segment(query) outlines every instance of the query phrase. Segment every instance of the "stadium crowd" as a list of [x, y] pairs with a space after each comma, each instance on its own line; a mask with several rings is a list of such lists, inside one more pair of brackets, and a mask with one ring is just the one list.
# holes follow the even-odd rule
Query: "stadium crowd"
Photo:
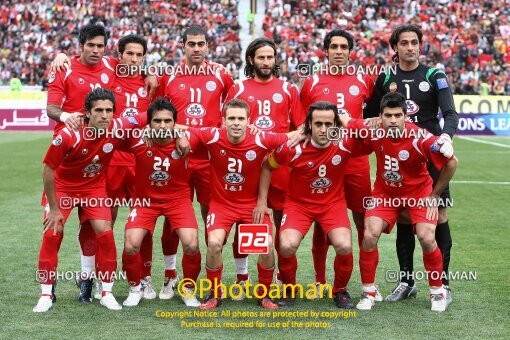
[[2, 1], [0, 9], [0, 84], [7, 85], [12, 77], [19, 77], [23, 85], [42, 85], [46, 89], [50, 62], [60, 50], [70, 55], [79, 55], [77, 35], [79, 29], [87, 23], [102, 22], [112, 34], [108, 42], [106, 55], [112, 55], [117, 42], [122, 36], [133, 33], [145, 36], [148, 41], [147, 64], [153, 64], [163, 61], [173, 65], [183, 58], [183, 52], [179, 45], [179, 37], [186, 26], [196, 24], [206, 28], [210, 41], [208, 58], [225, 65], [236, 76], [241, 65], [240, 46], [238, 33], [241, 27], [238, 22], [237, 2], [232, 0], [192, 0], [173, 2], [141, 0], [115, 0], [106, 2], [99, 0], [86, 1], [82, 0], [17, 1]]
[[487, 1], [409, 0], [400, 1], [388, 0], [359, 0], [346, 2], [327, 0], [296, 1], [282, 0], [267, 0], [266, 13], [263, 23], [264, 35], [278, 43], [282, 62], [281, 67], [284, 77], [294, 82], [298, 82], [297, 65], [304, 63], [313, 64], [324, 61], [326, 56], [322, 49], [321, 42], [328, 31], [336, 28], [345, 29], [355, 35], [356, 46], [351, 55], [351, 63], [388, 65], [392, 63], [391, 58], [394, 53], [390, 50], [388, 42], [391, 32], [396, 26], [407, 23], [418, 24], [424, 33], [424, 40], [421, 62], [444, 70], [450, 79], [453, 92], [457, 94], [510, 95], [510, 0]]

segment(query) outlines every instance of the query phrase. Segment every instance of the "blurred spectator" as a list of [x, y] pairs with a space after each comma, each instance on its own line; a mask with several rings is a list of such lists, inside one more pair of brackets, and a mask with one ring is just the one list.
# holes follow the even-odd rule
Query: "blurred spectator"
[[10, 81], [10, 91], [13, 92], [20, 92], [22, 87], [21, 81], [18, 79], [17, 74], [14, 73], [11, 80]]

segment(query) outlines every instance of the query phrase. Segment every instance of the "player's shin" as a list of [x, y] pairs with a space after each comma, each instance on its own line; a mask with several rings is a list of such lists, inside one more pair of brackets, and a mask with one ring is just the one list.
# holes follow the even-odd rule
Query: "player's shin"
[[183, 273], [185, 279], [191, 279], [196, 282], [197, 279], [201, 270], [201, 254], [199, 250], [195, 253], [183, 253], [182, 263]]
[[[55, 273], [58, 263], [58, 254], [63, 237], [63, 233], [57, 232], [54, 236], [52, 228], [44, 233], [39, 255], [38, 272], [38, 279], [39, 283], [51, 286], [55, 280]], [[51, 288], [49, 294], [51, 296]]]
[[352, 252], [348, 254], [337, 254], [335, 258], [334, 264], [335, 276], [334, 282], [333, 293], [342, 292], [347, 292], [347, 285], [350, 279], [352, 273], [353, 267], [353, 256]]
[[449, 266], [450, 262], [450, 254], [452, 246], [452, 240], [448, 221], [438, 224], [436, 228], [435, 235], [436, 241], [439, 248], [442, 254], [443, 258], [443, 270], [444, 274], [442, 279], [443, 285], [449, 286], [448, 273]]
[[143, 278], [147, 277], [151, 277], [152, 266], [153, 248], [153, 238], [150, 232], [147, 232], [143, 238], [139, 253], [141, 258], [141, 277]]
[[95, 267], [95, 259], [97, 244], [96, 239], [96, 235], [89, 220], [85, 220], [80, 226], [78, 234], [78, 238], [80, 246], [81, 252], [81, 276], [85, 279], [90, 278]]
[[107, 293], [111, 293], [115, 274], [115, 271], [117, 267], [116, 252], [116, 248], [113, 234], [113, 230], [108, 230], [100, 233], [96, 235], [98, 245], [97, 252], [97, 265], [98, 275], [102, 280], [103, 292], [103, 296]]
[[165, 278], [169, 278], [171, 279], [177, 277], [176, 268], [176, 263], [177, 251], [179, 243], [179, 238], [177, 234], [171, 230], [172, 229], [166, 219], [163, 226], [163, 232], [161, 237], [161, 241], [164, 258], [165, 266]]
[[122, 255], [123, 270], [125, 271], [130, 287], [137, 287], [139, 292], [140, 288], [141, 270], [140, 270], [142, 262], [141, 257], [139, 252], [134, 253], [130, 254], [124, 251]]
[[441, 252], [438, 246], [433, 251], [429, 252], [423, 252], [423, 260], [425, 269], [427, 272], [429, 285], [433, 288], [437, 288], [442, 286], [442, 282], [443, 260]]
[[249, 275], [248, 272], [248, 254], [240, 254], [238, 250], [239, 242], [239, 238], [237, 230], [234, 234], [234, 239], [232, 245], [233, 255], [236, 267], [236, 275], [237, 273], [236, 283], [248, 280]]
[[415, 284], [413, 277], [413, 257], [415, 246], [415, 237], [413, 232], [413, 228], [412, 224], [397, 223], [397, 229], [396, 248], [398, 260], [399, 261], [400, 273], [405, 273], [401, 279], [401, 282], [407, 283], [410, 288]]
[[[379, 255], [378, 248], [373, 249], [369, 250], [364, 250], [363, 247], [360, 251], [360, 255], [359, 262], [361, 277], [363, 287], [373, 285], [375, 281], [376, 270], [378, 265], [379, 259]], [[374, 297], [376, 293], [374, 290], [373, 295]]]

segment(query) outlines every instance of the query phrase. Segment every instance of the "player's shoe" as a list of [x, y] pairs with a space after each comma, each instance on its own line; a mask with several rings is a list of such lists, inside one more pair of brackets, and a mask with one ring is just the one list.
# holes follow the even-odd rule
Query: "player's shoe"
[[173, 298], [175, 294], [174, 290], [179, 280], [179, 276], [174, 277], [176, 278], [171, 278], [165, 277], [165, 280], [163, 285], [159, 294], [159, 299], [164, 300], [168, 300]]
[[146, 299], [150, 299], [148, 300], [155, 299], [157, 296], [153, 286], [151, 277], [150, 276], [146, 276], [145, 278], [140, 281], [141, 285], [142, 298]]
[[142, 298], [142, 293], [139, 288], [135, 290], [133, 287], [131, 287], [127, 299], [123, 302], [123, 306], [132, 307], [137, 306]]
[[101, 300], [102, 298], [102, 284], [100, 280], [95, 280], [94, 285], [94, 298], [98, 300]]
[[245, 299], [246, 297], [246, 283], [250, 283], [251, 281], [248, 276], [248, 279], [237, 282], [236, 280], [235, 284], [237, 284], [230, 289], [232, 289], [231, 294], [231, 299], [235, 301], [241, 301]]
[[383, 300], [382, 294], [380, 292], [379, 288], [377, 284], [374, 284], [376, 288], [376, 294], [374, 298], [375, 302], [382, 302]]
[[181, 296], [182, 300], [187, 307], [199, 307], [202, 305], [201, 304], [193, 293], [194, 293], [193, 289], [192, 289], [188, 287], [184, 287], [184, 292], [188, 293], [186, 294]]
[[201, 310], [207, 310], [214, 309], [221, 305], [222, 301], [222, 299], [220, 298], [214, 298], [212, 293], [210, 293], [206, 299], [204, 301], [199, 307]]
[[411, 287], [406, 283], [401, 281], [391, 294], [387, 296], [385, 300], [389, 302], [395, 302], [404, 300], [408, 298], [416, 298], [417, 292], [416, 284], [415, 284]]
[[339, 292], [335, 293], [334, 299], [335, 305], [339, 308], [348, 309], [352, 309], [354, 308], [354, 304], [348, 292], [346, 291], [344, 292]]
[[374, 296], [367, 294], [365, 294], [363, 293], [359, 302], [356, 306], [357, 309], [362, 310], [371, 310], [372, 308], [375, 304], [375, 300]]
[[258, 300], [259, 305], [263, 307], [264, 309], [268, 309], [277, 310], [279, 307], [279, 305], [267, 297], [263, 298]]
[[322, 297], [324, 297], [328, 296], [328, 290], [329, 292], [328, 285], [324, 284], [322, 284], [319, 282], [315, 282], [315, 289], [316, 291], [314, 297], [307, 298], [310, 300], [316, 300]]
[[46, 295], [41, 295], [36, 306], [33, 308], [33, 312], [35, 313], [39, 313], [46, 312], [52, 307], [53, 303], [52, 296]]
[[452, 302], [452, 297], [451, 290], [448, 285], [443, 285], [443, 287], [445, 291], [446, 306], [448, 309], [448, 307]]
[[108, 293], [104, 293], [104, 294], [100, 301], [100, 304], [111, 310], [120, 310], [123, 308], [122, 307], [116, 300], [114, 296], [111, 292], [106, 292]]
[[439, 312], [443, 312], [446, 311], [448, 305], [446, 300], [445, 293], [440, 293], [442, 294], [430, 294], [431, 306], [431, 311]]
[[87, 279], [83, 280], [80, 278], [76, 278], [76, 283], [80, 289], [79, 302], [86, 303], [91, 303], [92, 301], [92, 295], [93, 279]]

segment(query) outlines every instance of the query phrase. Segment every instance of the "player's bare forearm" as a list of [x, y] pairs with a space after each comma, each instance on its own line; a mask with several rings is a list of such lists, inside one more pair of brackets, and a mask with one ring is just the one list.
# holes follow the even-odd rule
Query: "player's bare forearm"
[[179, 124], [175, 124], [174, 127], [174, 129], [179, 130], [188, 130], [189, 127], [185, 125]]
[[48, 104], [46, 109], [48, 117], [58, 122], [61, 122], [60, 117], [62, 113], [62, 110], [60, 106], [56, 105], [52, 105], [50, 104], [49, 106]]
[[439, 197], [446, 187], [455, 173], [458, 164], [458, 160], [454, 155], [444, 166], [433, 190], [432, 196]]
[[58, 210], [59, 208], [57, 204], [56, 194], [55, 189], [55, 170], [50, 167], [46, 164], [43, 164], [43, 180], [44, 190], [49, 206], [50, 210]]
[[346, 128], [347, 128], [347, 125], [352, 118], [346, 114], [339, 114], [338, 116], [343, 127]]

